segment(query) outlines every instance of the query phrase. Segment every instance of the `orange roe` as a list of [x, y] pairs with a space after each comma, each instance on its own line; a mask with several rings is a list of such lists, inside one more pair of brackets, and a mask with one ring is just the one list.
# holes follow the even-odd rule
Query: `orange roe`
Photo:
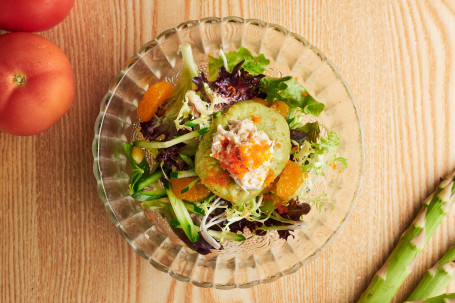
[[232, 186], [232, 182], [230, 177], [228, 173], [226, 172], [218, 173], [220, 172], [214, 172], [207, 178], [207, 182], [211, 185], [220, 185], [228, 188]]
[[270, 159], [272, 155], [269, 144], [259, 144], [253, 140], [250, 145], [239, 145], [241, 146], [233, 145], [227, 138], [221, 143], [223, 151], [227, 151], [229, 145], [231, 145], [229, 151], [222, 154], [215, 154], [214, 157], [220, 160], [220, 167], [229, 171], [233, 175], [239, 178], [243, 178], [245, 174], [260, 167], [262, 164]]
[[269, 186], [274, 180], [274, 171], [271, 169], [270, 169], [266, 178], [264, 182], [264, 186], [265, 185]]
[[258, 144], [253, 141], [251, 145], [243, 145], [239, 146], [240, 156], [243, 165], [250, 167], [250, 170], [254, 170], [260, 167], [266, 161], [270, 160], [272, 154], [270, 150], [270, 144]]
[[256, 115], [251, 115], [253, 123], [257, 123], [261, 121], [262, 117], [260, 117]]
[[[248, 167], [244, 164], [241, 158], [239, 147], [233, 146], [230, 150], [222, 155], [213, 155], [216, 157], [221, 159], [220, 164], [221, 168], [227, 170], [232, 174], [240, 177], [241, 179], [249, 171]], [[223, 150], [227, 150], [227, 146], [231, 143], [226, 139], [222, 142]]]

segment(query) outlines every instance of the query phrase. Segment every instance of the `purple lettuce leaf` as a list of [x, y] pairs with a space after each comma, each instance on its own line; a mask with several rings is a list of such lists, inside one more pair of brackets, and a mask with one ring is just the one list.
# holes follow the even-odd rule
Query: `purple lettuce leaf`
[[205, 255], [209, 254], [211, 251], [211, 249], [216, 249], [210, 245], [201, 235], [199, 232], [199, 237], [197, 241], [195, 242], [191, 242], [182, 230], [183, 229], [177, 228], [172, 228], [173, 230], [176, 234], [187, 246], [200, 254]]
[[159, 154], [157, 155], [155, 159], [157, 163], [162, 163], [167, 166], [171, 168], [171, 167], [175, 167], [178, 171], [186, 170], [190, 169], [187, 163], [180, 157], [180, 153], [181, 148], [185, 146], [184, 142], [179, 144], [175, 145], [168, 148], [162, 149], [161, 149]]
[[153, 116], [151, 120], [147, 122], [140, 122], [141, 132], [143, 137], [150, 141], [154, 141], [160, 136], [164, 134], [165, 138], [161, 141], [166, 141], [172, 139], [177, 133], [177, 131], [174, 123], [170, 120], [162, 118], [158, 118], [157, 116]]
[[284, 218], [287, 218], [294, 221], [301, 221], [300, 219], [302, 215], [306, 215], [310, 212], [311, 208], [310, 204], [306, 203], [300, 203], [298, 199], [298, 198], [294, 199], [290, 200], [288, 206], [287, 205], [288, 211], [280, 215]]
[[[140, 123], [142, 135], [148, 140], [152, 141], [156, 140], [160, 136], [164, 135], [164, 138], [159, 138], [163, 141], [171, 140], [175, 135], [181, 135], [181, 132], [177, 132], [175, 125], [173, 121], [163, 118], [159, 118], [155, 116], [149, 121]], [[166, 166], [170, 167], [174, 167], [178, 170], [186, 170], [190, 168], [183, 160], [180, 156], [180, 150], [186, 145], [182, 143], [164, 149], [160, 149], [158, 154], [155, 159], [157, 163], [163, 162]]]
[[200, 73], [198, 77], [192, 78], [197, 87], [196, 91], [200, 92], [206, 99], [208, 101], [210, 100], [209, 96], [204, 86], [205, 82], [213, 92], [225, 98], [228, 102], [216, 105], [215, 110], [222, 110], [238, 102], [255, 98], [260, 97], [264, 98], [266, 95], [259, 90], [261, 79], [266, 76], [262, 74], [255, 76], [250, 74], [241, 67], [244, 61], [240, 61], [233, 69], [232, 72], [228, 72], [223, 65], [219, 70], [218, 76], [216, 80], [212, 82], [208, 80], [202, 72]]
[[308, 134], [305, 132], [300, 130], [296, 130], [292, 129], [290, 132], [290, 136], [291, 140], [298, 142], [302, 141], [308, 138]]

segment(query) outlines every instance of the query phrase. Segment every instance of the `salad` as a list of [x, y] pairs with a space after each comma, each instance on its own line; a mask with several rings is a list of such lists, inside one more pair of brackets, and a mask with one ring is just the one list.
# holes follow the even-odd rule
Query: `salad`
[[190, 45], [180, 45], [179, 50], [182, 57], [181, 73], [175, 86], [164, 81], [153, 84], [147, 90], [138, 105], [137, 114], [140, 122], [134, 142], [123, 145], [130, 164], [130, 189], [131, 197], [141, 202], [141, 207], [147, 210], [157, 210], [169, 223], [175, 233], [191, 248], [201, 254], [208, 254], [213, 249], [223, 249], [224, 241], [245, 241], [244, 228], [249, 229], [254, 236], [263, 236], [272, 231], [287, 241], [291, 231], [305, 226], [305, 216], [314, 208], [318, 209], [331, 203], [326, 193], [313, 194], [314, 187], [324, 182], [324, 176], [331, 170], [330, 174], [341, 173], [347, 164], [346, 159], [337, 155], [336, 151], [340, 141], [336, 133], [319, 122], [317, 118], [325, 108], [324, 104], [319, 102], [291, 76], [273, 78], [265, 75], [270, 61], [262, 54], [255, 56], [247, 49], [242, 47], [237, 50], [209, 57], [208, 74], [201, 71], [195, 62]]

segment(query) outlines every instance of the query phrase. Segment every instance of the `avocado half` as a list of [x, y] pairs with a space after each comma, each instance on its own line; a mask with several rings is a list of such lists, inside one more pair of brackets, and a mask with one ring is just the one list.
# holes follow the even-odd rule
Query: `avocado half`
[[203, 184], [209, 188], [213, 193], [235, 204], [239, 204], [249, 200], [260, 194], [267, 185], [266, 183], [262, 188], [254, 190], [245, 190], [235, 183], [234, 179], [230, 176], [229, 172], [221, 168], [218, 160], [210, 156], [213, 137], [217, 130], [218, 124], [227, 130], [230, 120], [243, 120], [247, 119], [251, 120], [255, 117], [260, 117], [256, 121], [255, 125], [259, 131], [263, 131], [268, 135], [269, 139], [275, 141], [271, 166], [274, 178], [280, 174], [289, 158], [291, 150], [290, 131], [286, 120], [277, 112], [263, 105], [253, 101], [242, 101], [228, 108], [226, 112], [213, 120], [209, 130], [202, 138], [195, 156], [195, 169]]

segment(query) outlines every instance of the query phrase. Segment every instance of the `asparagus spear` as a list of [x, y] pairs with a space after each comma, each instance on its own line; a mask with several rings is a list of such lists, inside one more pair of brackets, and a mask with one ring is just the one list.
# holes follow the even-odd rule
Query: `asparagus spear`
[[455, 183], [455, 173], [452, 173], [449, 177], [442, 181], [436, 191], [425, 200], [417, 216], [409, 228], [404, 232], [396, 246], [380, 270], [376, 273], [367, 289], [359, 299], [358, 303], [373, 302], [383, 303], [390, 302], [393, 297], [406, 278], [411, 272], [417, 255], [421, 252], [432, 235], [447, 213], [448, 210], [454, 201]]
[[407, 301], [404, 303], [447, 303], [454, 302], [455, 297], [455, 293], [450, 293], [452, 294], [444, 294], [439, 296], [426, 299], [419, 300], [415, 301]]
[[430, 298], [442, 294], [447, 286], [455, 276], [455, 244], [448, 251], [432, 268], [427, 271], [422, 279], [418, 285], [412, 293], [408, 299], [408, 301], [414, 301], [422, 299]]

